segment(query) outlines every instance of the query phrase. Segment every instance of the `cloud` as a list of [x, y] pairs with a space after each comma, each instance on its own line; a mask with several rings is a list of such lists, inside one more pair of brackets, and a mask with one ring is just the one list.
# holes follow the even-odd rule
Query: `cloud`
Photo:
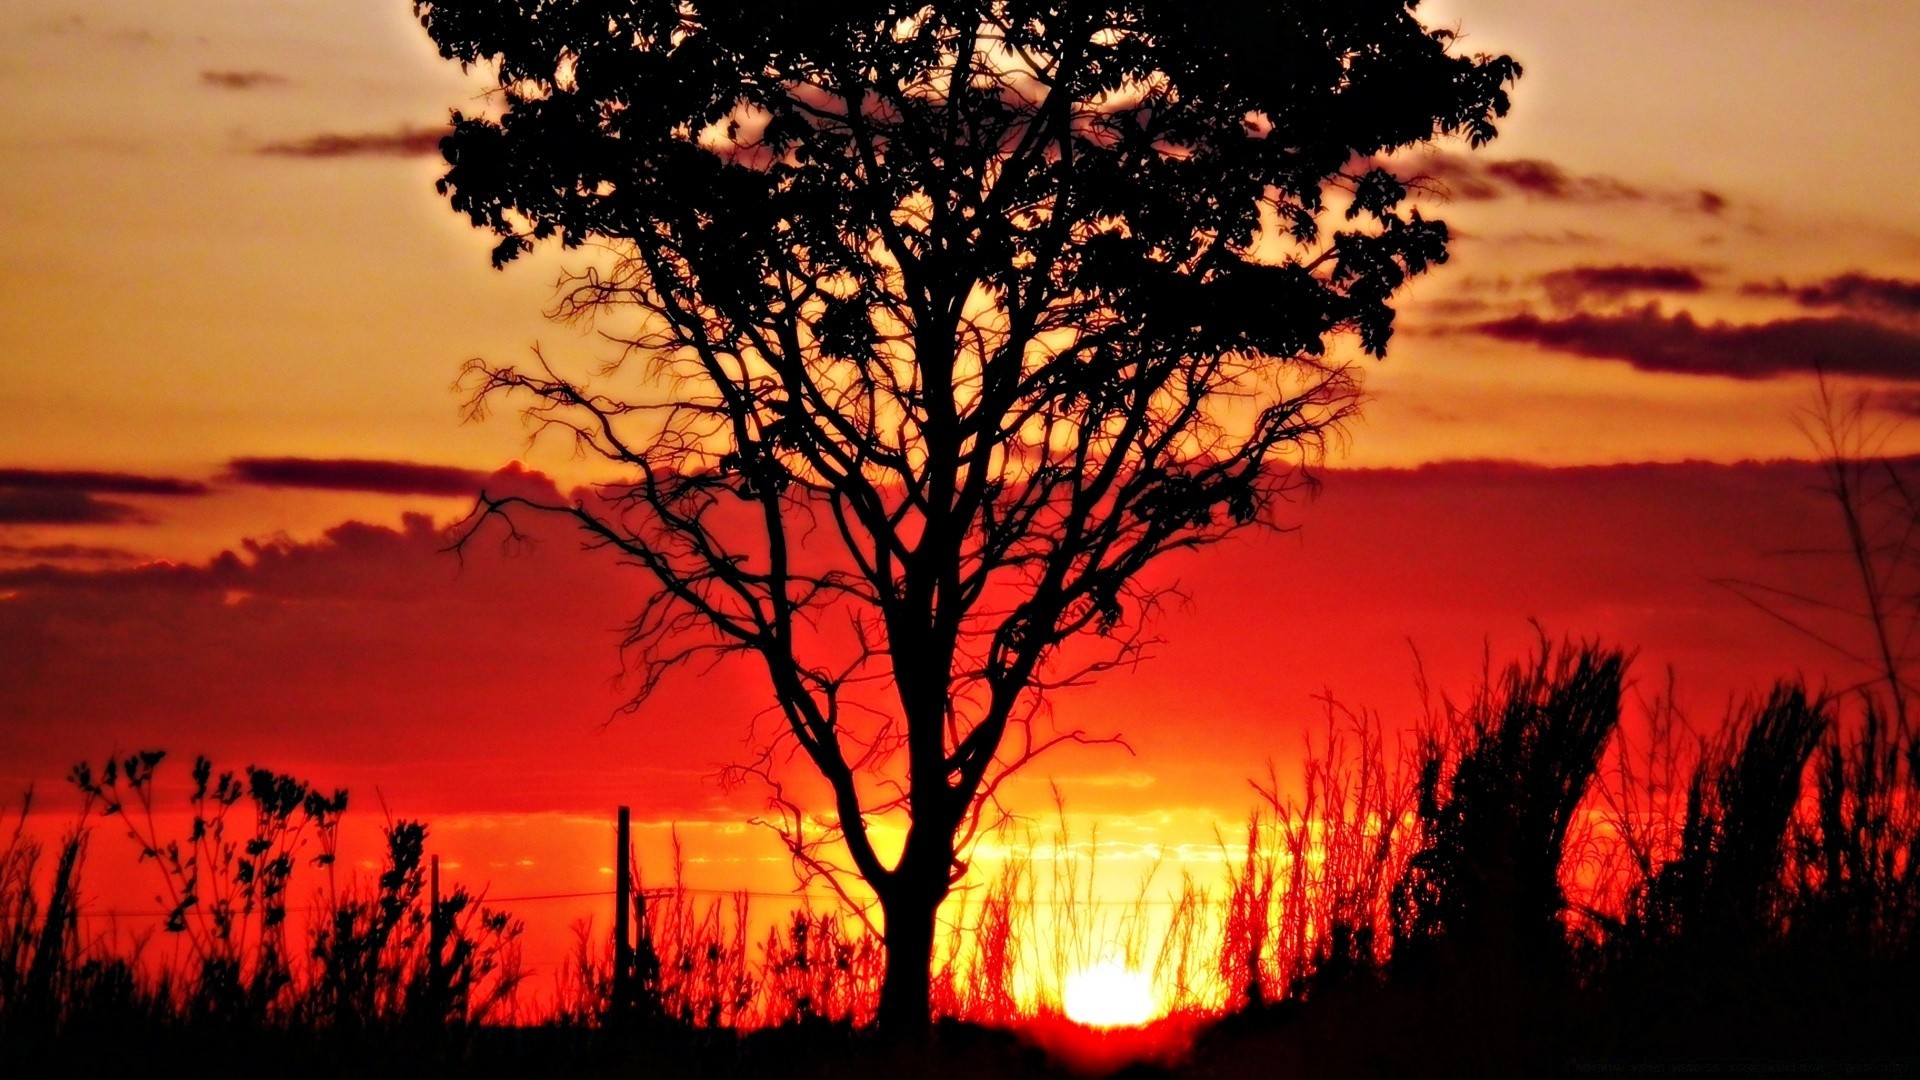
[[1488, 241], [1493, 243], [1514, 246], [1570, 247], [1579, 246], [1593, 246], [1602, 242], [1599, 236], [1592, 233], [1569, 229], [1556, 232], [1529, 230], [1502, 233], [1480, 234], [1454, 228], [1452, 236], [1461, 241]]
[[1920, 390], [1898, 390], [1881, 392], [1872, 396], [1871, 403], [1884, 411], [1907, 417], [1920, 417]]
[[1555, 162], [1538, 159], [1490, 160], [1472, 156], [1440, 153], [1413, 160], [1417, 188], [1422, 182], [1440, 186], [1450, 197], [1470, 201], [1484, 201], [1517, 196], [1559, 203], [1597, 204], [1627, 202], [1664, 204], [1676, 209], [1717, 216], [1729, 205], [1725, 196], [1708, 189], [1651, 189], [1605, 174], [1573, 174]]
[[256, 486], [305, 488], [405, 495], [472, 496], [478, 493], [488, 477], [484, 472], [456, 467], [400, 461], [367, 459], [259, 458], [246, 457], [230, 460], [227, 475], [231, 480]]
[[1799, 318], [1753, 324], [1701, 323], [1685, 312], [1665, 316], [1655, 304], [1637, 310], [1608, 315], [1580, 314], [1550, 320], [1530, 313], [1474, 324], [1473, 331], [1500, 340], [1529, 343], [1576, 356], [1625, 361], [1644, 371], [1759, 379], [1823, 370], [1829, 373], [1872, 376], [1920, 382], [1920, 334], [1854, 318]]
[[171, 496], [191, 496], [205, 494], [209, 489], [206, 484], [196, 481], [118, 472], [0, 468], [0, 488]]
[[137, 508], [124, 503], [100, 499], [85, 491], [0, 488], [0, 525], [101, 525], [145, 522], [149, 520]]
[[49, 560], [67, 562], [121, 563], [139, 561], [144, 557], [140, 554], [123, 548], [65, 543], [54, 544], [22, 545], [0, 543], [0, 559]]
[[[1328, 470], [1325, 482], [1388, 486], [1393, 489], [1425, 485], [1444, 490], [1514, 485], [1560, 487], [1570, 491], [1590, 492], [1601, 484], [1644, 485], [1657, 489], [1670, 484], [1720, 483], [1718, 476], [1743, 477], [1743, 484], [1758, 478], [1768, 483], [1806, 483], [1808, 491], [1821, 490], [1822, 464], [1802, 459], [1745, 460], [1727, 464], [1697, 460], [1624, 462], [1583, 465], [1557, 465], [1507, 458], [1453, 458], [1406, 466], [1357, 467]], [[1876, 458], [1902, 471], [1920, 471], [1920, 455]]]
[[445, 537], [425, 514], [406, 514], [397, 530], [350, 520], [331, 528], [317, 541], [301, 542], [286, 538], [243, 541], [240, 552], [228, 551], [200, 564], [157, 561], [130, 568], [99, 570], [44, 566], [0, 570], [0, 587], [60, 592], [77, 590], [128, 593], [210, 594], [222, 596], [236, 592], [285, 601], [325, 596], [340, 600], [365, 596], [360, 577], [335, 578], [315, 571], [330, 556], [343, 557], [341, 561], [374, 561], [423, 544], [415, 555], [435, 553], [445, 548]]
[[1577, 307], [1588, 300], [1617, 301], [1632, 293], [1652, 292], [1689, 294], [1701, 292], [1706, 285], [1698, 272], [1689, 267], [1658, 265], [1611, 265], [1607, 266], [1576, 266], [1550, 272], [1539, 278], [1550, 300], [1558, 306], [1565, 308]]
[[1551, 200], [1599, 202], [1621, 200], [1639, 200], [1645, 198], [1644, 192], [1616, 178], [1602, 175], [1588, 176], [1572, 176], [1555, 163], [1536, 159], [1512, 159], [1501, 161], [1489, 161], [1484, 164], [1484, 176], [1514, 191]]
[[447, 133], [447, 129], [404, 126], [394, 131], [345, 134], [341, 133], [324, 133], [297, 140], [268, 143], [257, 147], [255, 152], [263, 155], [310, 159], [328, 159], [350, 157], [410, 157], [434, 155], [439, 152], [440, 141]]
[[47, 470], [20, 468], [0, 468], [0, 525], [94, 525], [136, 523], [150, 521], [138, 508], [122, 502], [98, 498], [102, 494], [180, 497], [203, 495], [209, 488], [203, 483], [182, 479], [113, 472]]
[[77, 36], [119, 45], [138, 46], [152, 46], [160, 43], [162, 39], [150, 29], [134, 26], [109, 27], [97, 26], [82, 15], [75, 13], [61, 19], [46, 20], [29, 26], [29, 32], [51, 36]]
[[1835, 309], [1860, 314], [1902, 317], [1920, 316], [1920, 281], [1870, 276], [1857, 272], [1851, 272], [1794, 287], [1781, 279], [1771, 283], [1750, 282], [1742, 286], [1742, 292], [1747, 295], [1789, 297], [1801, 307], [1817, 309]]
[[221, 89], [242, 91], [289, 85], [290, 79], [277, 73], [255, 70], [202, 70], [200, 74], [201, 83]]
[[1461, 318], [1486, 314], [1493, 306], [1492, 302], [1476, 296], [1441, 297], [1421, 304], [1420, 310], [1428, 314], [1444, 318]]

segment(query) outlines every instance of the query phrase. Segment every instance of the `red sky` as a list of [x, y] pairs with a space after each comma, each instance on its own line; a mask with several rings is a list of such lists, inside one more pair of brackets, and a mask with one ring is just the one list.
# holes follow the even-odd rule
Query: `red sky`
[[[431, 130], [480, 86], [439, 59], [397, 0], [203, 1], [132, 7], [107, 0], [21, 0], [0, 14], [0, 436], [0, 789], [53, 788], [74, 759], [150, 745], [294, 771], [408, 814], [435, 814], [472, 868], [516, 889], [598, 874], [591, 859], [524, 853], [626, 801], [649, 823], [682, 822], [723, 864], [702, 871], [715, 886], [777, 880], [785, 865], [739, 835], [759, 795], [719, 789], [714, 766], [736, 758], [764, 687], [733, 667], [676, 681], [640, 715], [619, 717], [617, 631], [645, 584], [547, 526], [530, 550], [449, 556], [439, 527], [459, 516], [480, 479], [506, 468], [570, 488], [584, 467], [508, 419], [461, 425], [453, 378], [468, 356], [520, 359], [532, 344], [578, 359], [595, 343], [542, 317], [560, 261], [546, 255], [494, 274], [476, 236], [435, 196]], [[1806, 456], [1793, 413], [1810, 402], [1817, 359], [1843, 392], [1873, 391], [1892, 453], [1920, 448], [1903, 418], [1920, 409], [1920, 126], [1920, 7], [1874, 3], [1540, 2], [1454, 1], [1421, 9], [1467, 30], [1468, 48], [1513, 51], [1528, 69], [1501, 140], [1425, 163], [1451, 197], [1431, 201], [1461, 234], [1451, 263], [1409, 289], [1391, 357], [1368, 373], [1369, 404], [1291, 534], [1249, 538], [1167, 567], [1192, 599], [1165, 619], [1152, 660], [1057, 702], [1059, 724], [1126, 733], [1138, 756], [1111, 749], [1062, 754], [1018, 796], [1043, 808], [1048, 775], [1113, 843], [1200, 843], [1244, 813], [1265, 759], [1292, 760], [1325, 691], [1398, 721], [1414, 713], [1414, 647], [1438, 687], [1464, 689], [1482, 659], [1522, 651], [1540, 626], [1638, 648], [1642, 684], [1658, 685], [1668, 664], [1702, 723], [1728, 700], [1795, 671], [1841, 685], [1861, 675], [1715, 582], [1756, 580], [1845, 602], [1850, 584], [1834, 549], [1839, 525], [1807, 466], [1745, 463]]]
[[[60, 774], [78, 758], [153, 745], [263, 763], [365, 791], [377, 785], [408, 812], [597, 812], [625, 800], [650, 817], [751, 812], [758, 793], [724, 797], [711, 780], [717, 764], [737, 758], [749, 717], [765, 705], [764, 679], [745, 663], [679, 675], [637, 715], [615, 715], [631, 685], [619, 682], [618, 630], [646, 589], [643, 576], [581, 546], [559, 523], [534, 523], [530, 544], [506, 549], [488, 533], [458, 559], [426, 513], [393, 527], [348, 522], [309, 542], [280, 538], [199, 562], [0, 571], [0, 633], [11, 658], [0, 708], [0, 784], [17, 787]], [[1501, 660], [1525, 650], [1536, 632], [1589, 636], [1641, 650], [1641, 680], [1657, 688], [1672, 664], [1686, 698], [1710, 716], [1728, 697], [1799, 672], [1839, 684], [1862, 675], [1745, 602], [1723, 578], [1790, 587], [1851, 602], [1838, 514], [1819, 493], [1811, 465], [1700, 464], [1555, 467], [1457, 462], [1413, 469], [1329, 472], [1321, 498], [1289, 511], [1298, 531], [1243, 538], [1164, 566], [1158, 577], [1188, 596], [1157, 624], [1164, 641], [1139, 668], [1057, 696], [1056, 724], [1126, 735], [1136, 751], [1076, 749], [1053, 763], [1082, 810], [1206, 807], [1237, 816], [1249, 794], [1240, 783], [1266, 756], [1287, 760], [1316, 720], [1322, 692], [1404, 723], [1417, 715], [1415, 649], [1437, 689], [1465, 691], [1488, 648]]]

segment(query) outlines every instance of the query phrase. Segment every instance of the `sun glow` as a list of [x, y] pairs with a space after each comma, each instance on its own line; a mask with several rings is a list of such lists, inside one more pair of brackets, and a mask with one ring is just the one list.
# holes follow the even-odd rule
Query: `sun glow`
[[1098, 1028], [1117, 1028], [1142, 1026], [1157, 1018], [1158, 1012], [1149, 976], [1112, 961], [1103, 961], [1066, 976], [1061, 1003], [1067, 1018], [1084, 1026]]

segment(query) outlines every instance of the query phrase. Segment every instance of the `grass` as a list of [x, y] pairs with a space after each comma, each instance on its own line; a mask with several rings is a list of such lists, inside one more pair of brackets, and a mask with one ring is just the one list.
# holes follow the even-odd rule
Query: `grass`
[[[231, 1071], [613, 1072], [819, 1074], [911, 1068], [946, 1075], [1113, 1069], [1132, 1059], [1203, 1076], [1291, 1070], [1311, 1075], [1532, 1074], [1585, 1063], [1704, 1057], [1867, 1062], [1920, 1060], [1920, 754], [1914, 733], [1866, 696], [1834, 701], [1784, 683], [1698, 738], [1661, 698], [1625, 709], [1627, 656], [1592, 645], [1543, 646], [1537, 655], [1488, 677], [1462, 700], [1440, 699], [1405, 740], [1390, 743], [1381, 719], [1333, 704], [1296, 777], [1270, 773], [1218, 884], [1183, 878], [1161, 904], [1148, 871], [1131, 905], [1097, 902], [1093, 864], [1060, 823], [951, 905], [936, 978], [940, 1052], [930, 1055], [866, 1040], [884, 962], [877, 938], [850, 912], [793, 910], [757, 938], [747, 895], [707, 900], [676, 884], [638, 895], [634, 993], [614, 1002], [609, 942], [586, 924], [545, 1008], [529, 1006], [515, 948], [521, 924], [460, 889], [433, 900], [425, 825], [390, 823], [383, 867], [372, 879], [339, 881], [334, 842], [347, 797], [260, 768], [229, 774], [196, 762], [187, 835], [161, 835], [153, 802], [161, 754], [137, 754], [73, 774], [89, 817], [49, 846], [28, 829], [29, 799], [0, 850], [0, 1048], [10, 1060], [66, 1071], [173, 1060]], [[77, 898], [86, 858], [108, 831], [121, 831], [172, 899], [165, 937], [181, 947], [83, 934]], [[1151, 973], [1170, 1020], [1145, 1033], [1094, 1035], [1061, 1020], [1060, 983], [1102, 952]], [[295, 889], [311, 890], [315, 914], [299, 926], [287, 916]]]

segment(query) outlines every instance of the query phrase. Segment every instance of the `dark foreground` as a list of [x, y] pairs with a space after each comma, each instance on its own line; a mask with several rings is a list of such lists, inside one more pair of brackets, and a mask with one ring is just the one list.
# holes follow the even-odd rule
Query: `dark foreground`
[[1251, 1008], [1215, 1021], [1166, 1020], [1147, 1028], [1097, 1033], [1059, 1020], [1006, 1031], [949, 1020], [920, 1041], [894, 1040], [827, 1022], [740, 1033], [666, 1026], [622, 1036], [600, 1029], [550, 1026], [447, 1031], [309, 1032], [280, 1028], [237, 1030], [163, 1024], [144, 1029], [90, 1030], [80, 1024], [44, 1042], [17, 1031], [0, 1048], [0, 1074], [10, 1076], [407, 1077], [951, 1077], [1453, 1077], [1659, 1075], [1920, 1076], [1920, 997], [1911, 971], [1895, 985], [1832, 988], [1809, 971], [1804, 994], [1775, 994], [1785, 986], [1766, 979], [1711, 1004], [1675, 1002], [1652, 990], [1632, 1001], [1573, 998], [1499, 1008], [1463, 993], [1442, 997], [1386, 987], [1332, 993], [1314, 1002]]

